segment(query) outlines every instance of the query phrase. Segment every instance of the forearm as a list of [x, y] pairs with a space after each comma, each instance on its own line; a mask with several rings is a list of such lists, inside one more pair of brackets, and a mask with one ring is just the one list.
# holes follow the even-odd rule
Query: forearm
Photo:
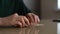
[[6, 26], [7, 24], [6, 23], [6, 19], [2, 18], [0, 18], [0, 26]]
[[5, 25], [4, 22], [3, 18], [0, 18], [0, 26], [4, 26]]
[[11, 16], [0, 18], [0, 26], [11, 26], [12, 25], [11, 22], [13, 23], [15, 17], [13, 16], [15, 15], [11, 15]]

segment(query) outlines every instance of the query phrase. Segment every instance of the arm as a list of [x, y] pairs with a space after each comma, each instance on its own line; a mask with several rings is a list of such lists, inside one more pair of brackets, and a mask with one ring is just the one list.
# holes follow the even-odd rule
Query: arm
[[0, 18], [0, 26], [2, 26], [3, 25], [2, 20], [2, 18]]
[[[26, 21], [27, 23], [29, 23], [28, 19], [25, 16], [18, 16], [18, 14], [16, 15], [16, 14], [12, 14], [14, 12], [15, 9], [14, 8], [15, 8], [15, 1], [14, 0], [12, 1], [12, 0], [5, 0], [2, 2], [2, 9], [0, 5], [0, 26], [11, 26], [14, 25], [14, 26], [17, 25], [17, 24], [21, 26], [23, 26], [21, 25], [22, 22], [24, 23], [23, 20]], [[17, 4], [18, 6], [16, 6], [16, 8], [20, 9], [19, 8], [23, 8], [23, 6], [22, 7], [19, 7], [19, 5]], [[19, 21], [23, 21], [20, 23]], [[19, 14], [21, 14], [18, 12]], [[17, 19], [19, 19], [18, 21]], [[20, 17], [18, 18], [18, 17]], [[22, 20], [22, 19], [24, 19]], [[22, 9], [21, 9], [22, 10]], [[24, 11], [24, 10], [23, 11]], [[21, 11], [22, 12], [22, 11]], [[24, 13], [25, 13], [25, 12]], [[20, 18], [20, 19], [19, 18]]]

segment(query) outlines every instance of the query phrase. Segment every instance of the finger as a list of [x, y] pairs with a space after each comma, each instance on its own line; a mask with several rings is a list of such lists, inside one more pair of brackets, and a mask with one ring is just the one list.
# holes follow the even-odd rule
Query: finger
[[28, 19], [30, 24], [31, 24], [31, 19], [27, 16]]
[[34, 23], [34, 20], [32, 14], [28, 14], [28, 16], [30, 19], [31, 23]]
[[40, 20], [38, 17], [38, 22], [39, 24]]
[[25, 17], [24, 16], [24, 20], [26, 24], [30, 25], [29, 20]]
[[39, 23], [40, 21], [39, 17], [36, 15], [32, 13], [33, 17], [34, 16], [36, 17], [34, 19], [36, 23]]
[[39, 22], [39, 18], [36, 14], [36, 23], [38, 23]]
[[37, 23], [41, 22], [40, 21], [39, 17], [37, 15]]
[[14, 21], [15, 18], [15, 21], [18, 17], [18, 14], [16, 13], [11, 16]]
[[20, 22], [18, 22], [18, 24], [21, 28], [22, 27], [22, 23]]
[[13, 14], [11, 22], [13, 22], [13, 24], [16, 23], [18, 16], [18, 14], [16, 13], [14, 14]]
[[24, 17], [22, 20], [23, 26], [23, 27], [28, 25], [25, 23]]
[[19, 20], [22, 24], [23, 28], [25, 26], [27, 26], [27, 25], [24, 20], [24, 18], [20, 18], [19, 16], [20, 19]]
[[32, 14], [33, 18], [34, 18], [34, 22], [37, 23], [37, 19], [38, 20], [36, 15], [34, 14]]

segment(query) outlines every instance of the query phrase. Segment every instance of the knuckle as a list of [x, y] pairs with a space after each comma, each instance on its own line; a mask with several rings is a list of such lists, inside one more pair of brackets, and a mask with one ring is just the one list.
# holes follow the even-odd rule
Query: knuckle
[[38, 18], [39, 18], [37, 15], [35, 16]]
[[28, 15], [31, 15], [31, 13], [28, 13]]

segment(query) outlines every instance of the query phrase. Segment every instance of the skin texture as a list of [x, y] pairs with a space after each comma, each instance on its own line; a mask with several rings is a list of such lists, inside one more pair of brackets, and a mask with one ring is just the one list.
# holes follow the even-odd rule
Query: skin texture
[[38, 16], [32, 13], [29, 13], [25, 16], [18, 15], [17, 13], [16, 13], [12, 15], [7, 17], [1, 18], [0, 19], [0, 26], [10, 26], [14, 25], [15, 26], [20, 25], [18, 26], [23, 27], [27, 26], [27, 27], [31, 25], [33, 23], [38, 24], [36, 23], [40, 22], [40, 20]]

